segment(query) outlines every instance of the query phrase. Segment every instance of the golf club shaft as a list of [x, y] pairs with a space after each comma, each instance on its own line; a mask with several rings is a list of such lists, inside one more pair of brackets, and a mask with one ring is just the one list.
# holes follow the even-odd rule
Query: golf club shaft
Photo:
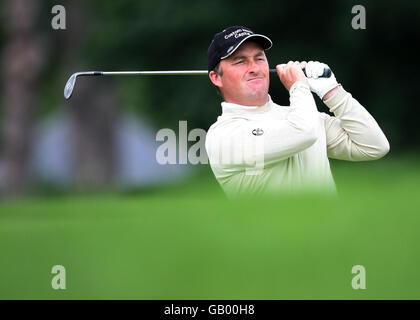
[[[180, 70], [176, 71], [94, 71], [93, 70], [92, 75], [207, 75], [209, 71], [205, 70], [184, 70], [178, 71]], [[321, 77], [328, 77], [331, 75], [331, 71], [329, 68], [325, 68], [323, 73]], [[270, 69], [270, 73], [277, 73], [276, 69]], [[304, 68], [303, 70], [306, 76], [305, 70]]]
[[[77, 76], [102, 76], [125, 75], [172, 75], [208, 75], [208, 70], [183, 70], [181, 71], [177, 70], [175, 71], [97, 71], [77, 72], [71, 75], [66, 84], [64, 90], [64, 96], [67, 100], [71, 97], [76, 81]], [[328, 68], [324, 68], [324, 73], [319, 77], [331, 77], [331, 70]], [[270, 69], [270, 73], [276, 73], [276, 69]], [[306, 77], [305, 69], [303, 71]]]
[[176, 71], [113, 71], [95, 72], [94, 70], [94, 75], [148, 75], [207, 75], [209, 71], [205, 70], [178, 70]]

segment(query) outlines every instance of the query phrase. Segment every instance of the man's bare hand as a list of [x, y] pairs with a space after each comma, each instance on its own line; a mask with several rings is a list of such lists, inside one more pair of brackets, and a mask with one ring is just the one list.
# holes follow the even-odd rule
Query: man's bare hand
[[307, 79], [304, 74], [302, 70], [304, 67], [305, 69], [305, 63], [299, 63], [298, 61], [292, 62], [294, 61], [290, 61], [286, 64], [281, 64], [276, 66], [277, 73], [280, 79], [280, 80], [287, 90], [289, 91], [293, 84], [298, 81], [303, 81], [307, 83]]

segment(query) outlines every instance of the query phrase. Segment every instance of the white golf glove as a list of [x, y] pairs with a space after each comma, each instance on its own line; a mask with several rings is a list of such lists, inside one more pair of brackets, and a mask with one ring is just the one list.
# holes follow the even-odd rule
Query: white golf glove
[[321, 63], [317, 61], [310, 61], [306, 64], [305, 71], [307, 78], [311, 91], [317, 94], [322, 101], [323, 96], [328, 92], [339, 85], [334, 75], [331, 70], [331, 76], [328, 78], [319, 77], [324, 73], [324, 68], [328, 67], [328, 65]]

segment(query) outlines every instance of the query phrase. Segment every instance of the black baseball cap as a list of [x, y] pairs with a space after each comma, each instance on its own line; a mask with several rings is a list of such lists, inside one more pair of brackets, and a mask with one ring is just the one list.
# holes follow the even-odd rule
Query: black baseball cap
[[267, 37], [263, 35], [255, 33], [246, 27], [240, 26], [231, 26], [216, 34], [215, 35], [208, 49], [208, 70], [209, 72], [214, 69], [221, 60], [226, 58], [236, 51], [239, 46], [245, 41], [251, 38], [254, 41], [260, 44], [264, 50], [269, 50], [272, 46], [272, 41]]

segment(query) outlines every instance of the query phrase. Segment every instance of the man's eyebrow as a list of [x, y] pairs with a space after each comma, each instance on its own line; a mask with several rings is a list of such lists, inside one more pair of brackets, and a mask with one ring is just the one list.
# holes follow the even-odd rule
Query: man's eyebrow
[[[241, 55], [243, 56], [238, 56], [232, 57], [233, 62], [234, 61], [242, 59], [244, 59], [247, 57], [245, 56]], [[257, 53], [253, 56], [255, 57], [264, 56], [264, 51], [261, 51]]]
[[233, 61], [247, 58], [244, 56], [234, 56], [236, 57], [232, 57], [232, 59]]

